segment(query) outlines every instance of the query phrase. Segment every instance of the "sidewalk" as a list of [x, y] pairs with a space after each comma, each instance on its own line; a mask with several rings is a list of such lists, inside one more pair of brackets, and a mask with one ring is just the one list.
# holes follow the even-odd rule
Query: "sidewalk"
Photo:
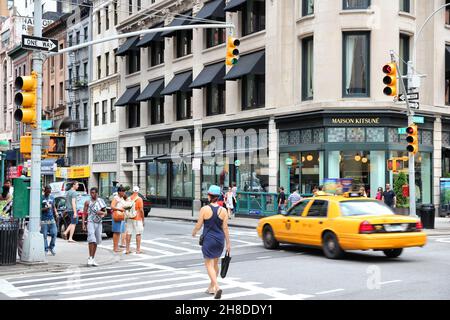
[[[78, 243], [68, 243], [67, 241], [57, 238], [55, 249], [56, 251], [56, 256], [46, 255], [47, 263], [36, 265], [27, 265], [22, 263], [18, 260], [16, 265], [10, 266], [0, 266], [0, 276], [11, 275], [11, 274], [16, 275], [24, 274], [34, 272], [45, 272], [51, 271], [56, 272], [65, 270], [69, 268], [86, 267], [88, 255], [88, 247], [86, 241], [81, 241]], [[100, 248], [97, 248], [96, 257], [96, 261], [100, 266], [112, 264], [119, 261], [119, 257], [114, 255], [112, 251]]]
[[[149, 218], [150, 217], [179, 220], [188, 221], [197, 221], [198, 212], [193, 218], [192, 214], [192, 210], [173, 209], [161, 208], [152, 208], [149, 214]], [[429, 236], [450, 235], [450, 218], [446, 218], [436, 217], [435, 224], [435, 229], [425, 229], [425, 231]], [[244, 228], [255, 229], [258, 223], [259, 219], [255, 218], [237, 217], [229, 221], [229, 226], [234, 227], [239, 227]]]

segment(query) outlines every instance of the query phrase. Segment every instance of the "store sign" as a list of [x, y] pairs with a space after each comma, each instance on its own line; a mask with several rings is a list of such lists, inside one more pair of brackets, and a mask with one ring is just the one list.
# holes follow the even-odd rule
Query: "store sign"
[[8, 170], [7, 175], [7, 179], [11, 179], [18, 178], [20, 177], [23, 169], [23, 166], [12, 166], [14, 167], [9, 167]]
[[55, 174], [56, 178], [69, 179], [76, 179], [89, 178], [90, 176], [90, 166], [82, 166], [78, 167], [60, 168], [58, 168]]
[[333, 118], [331, 119], [331, 123], [337, 125], [377, 125], [381, 124], [380, 118], [376, 117], [372, 118], [368, 117], [369, 118]]

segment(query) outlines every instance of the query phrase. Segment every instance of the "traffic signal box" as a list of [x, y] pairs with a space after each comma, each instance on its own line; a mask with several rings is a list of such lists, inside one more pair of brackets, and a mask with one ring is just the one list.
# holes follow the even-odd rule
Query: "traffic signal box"
[[397, 68], [395, 63], [389, 63], [385, 65], [384, 65], [382, 70], [385, 75], [383, 79], [383, 84], [387, 86], [383, 89], [383, 93], [388, 96], [397, 96]]
[[402, 171], [407, 169], [407, 165], [408, 157], [393, 157], [395, 158], [388, 159], [387, 162], [387, 169], [388, 171], [392, 171], [395, 173]]
[[226, 65], [231, 66], [236, 65], [238, 62], [240, 53], [237, 47], [240, 45], [240, 40], [236, 38], [229, 36], [227, 40], [227, 48], [226, 61]]
[[407, 147], [407, 151], [415, 155], [419, 150], [418, 130], [418, 129], [417, 125], [413, 124], [406, 129], [407, 135], [407, 136], [406, 140], [408, 144]]
[[[44, 134], [42, 140], [42, 158], [57, 158], [66, 155], [66, 137], [62, 135], [53, 134], [49, 135]], [[21, 137], [20, 142], [20, 152], [23, 154], [25, 158], [31, 158], [32, 146], [32, 135], [26, 135]]]
[[14, 115], [14, 119], [19, 122], [30, 125], [34, 128], [36, 128], [36, 115], [37, 91], [38, 75], [34, 70], [31, 75], [27, 76], [20, 76], [15, 79], [15, 89], [20, 91], [15, 94], [14, 102], [19, 108], [15, 110]]

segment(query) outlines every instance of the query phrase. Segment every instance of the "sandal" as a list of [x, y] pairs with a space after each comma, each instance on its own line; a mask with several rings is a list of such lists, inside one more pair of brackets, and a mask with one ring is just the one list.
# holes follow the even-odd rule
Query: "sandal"
[[206, 288], [205, 294], [214, 295], [215, 294], [214, 291], [212, 293], [209, 288], [207, 290]]
[[76, 243], [76, 241], [72, 239], [73, 240], [68, 240], [69, 243]]
[[214, 299], [221, 299], [222, 293], [222, 289], [219, 289], [215, 294]]

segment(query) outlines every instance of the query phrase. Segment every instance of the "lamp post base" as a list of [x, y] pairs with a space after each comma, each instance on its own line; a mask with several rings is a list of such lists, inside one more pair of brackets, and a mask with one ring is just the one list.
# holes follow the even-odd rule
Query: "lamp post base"
[[21, 262], [28, 264], [41, 264], [47, 262], [45, 255], [44, 245], [43, 240], [43, 235], [39, 232], [29, 232], [27, 236], [24, 241], [23, 248], [23, 252], [21, 256]]

